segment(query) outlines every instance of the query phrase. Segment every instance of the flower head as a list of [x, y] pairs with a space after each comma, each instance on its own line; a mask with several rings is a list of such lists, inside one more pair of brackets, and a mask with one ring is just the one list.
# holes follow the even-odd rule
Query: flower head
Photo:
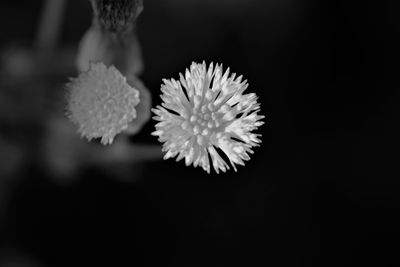
[[71, 121], [79, 126], [78, 132], [89, 139], [101, 137], [101, 144], [111, 144], [115, 136], [119, 133], [128, 128], [128, 124], [136, 117], [136, 107], [140, 101], [139, 98], [139, 91], [128, 84], [126, 79], [116, 68], [112, 66], [108, 68], [102, 63], [91, 63], [89, 70], [80, 74], [77, 78], [71, 79], [71, 82], [66, 86], [69, 91], [68, 97], [67, 114]]
[[235, 74], [229, 75], [229, 68], [223, 73], [222, 65], [210, 65], [208, 70], [204, 61], [202, 64], [194, 63], [186, 71], [185, 76], [180, 74], [180, 81], [164, 79], [161, 88], [163, 104], [152, 110], [156, 115], [154, 119], [159, 121], [156, 125], [156, 131], [151, 134], [159, 137], [159, 141], [163, 143], [164, 159], [177, 156], [177, 161], [185, 158], [186, 165], [201, 166], [205, 171], [210, 172], [210, 159], [217, 174], [221, 169], [224, 173], [230, 167], [219, 154], [218, 149], [226, 155], [235, 171], [235, 164], [244, 165], [244, 161], [250, 159], [248, 153], [253, 153], [252, 148], [260, 143], [259, 134], [251, 133], [264, 123], [260, 120], [265, 117], [258, 114], [260, 107], [255, 93], [243, 94], [248, 85], [246, 81], [242, 81], [242, 76], [235, 78]]

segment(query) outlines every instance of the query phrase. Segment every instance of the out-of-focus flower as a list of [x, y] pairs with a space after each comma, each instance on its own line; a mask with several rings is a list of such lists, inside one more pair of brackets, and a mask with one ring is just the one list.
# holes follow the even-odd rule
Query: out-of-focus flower
[[139, 132], [148, 121], [151, 117], [152, 98], [148, 88], [144, 84], [137, 76], [133, 75], [127, 75], [128, 84], [132, 86], [139, 91], [140, 95], [140, 101], [136, 108], [137, 115], [135, 119], [130, 122], [126, 131], [125, 132], [130, 135], [133, 135]]
[[110, 32], [123, 33], [130, 30], [134, 25], [139, 15], [143, 10], [143, 0], [112, 0], [114, 1], [106, 0], [91, 0], [94, 16], [96, 21], [100, 25], [102, 29]]
[[79, 71], [84, 71], [89, 68], [90, 62], [95, 61], [103, 62], [107, 66], [115, 65], [124, 75], [132, 74], [138, 75], [143, 71], [144, 67], [141, 48], [136, 31], [136, 22], [143, 9], [143, 0], [91, 0], [93, 11], [93, 17], [92, 24], [80, 41], [76, 63], [77, 67]]
[[242, 76], [235, 78], [235, 74], [229, 75], [229, 67], [224, 74], [222, 65], [210, 65], [208, 69], [204, 61], [202, 64], [192, 63], [190, 70], [186, 69], [185, 77], [180, 73], [180, 81], [164, 79], [161, 88], [163, 104], [151, 110], [157, 115], [153, 118], [159, 122], [155, 125], [156, 131], [151, 134], [159, 137], [159, 141], [163, 143], [164, 159], [177, 156], [177, 161], [185, 158], [186, 165], [201, 166], [205, 171], [210, 172], [210, 156], [214, 169], [218, 174], [220, 169], [224, 172], [230, 167], [222, 158], [217, 149], [225, 153], [236, 172], [235, 164], [244, 165], [244, 161], [250, 159], [248, 153], [253, 153], [252, 148], [260, 143], [259, 134], [251, 133], [264, 123], [260, 121], [265, 117], [258, 114], [260, 106], [254, 93], [242, 94], [248, 86], [247, 81], [242, 81]]
[[67, 87], [69, 91], [68, 97], [67, 112], [68, 117], [79, 127], [78, 132], [90, 140], [93, 138], [101, 138], [101, 144], [111, 144], [115, 136], [119, 133], [127, 129], [130, 122], [137, 117], [136, 107], [139, 103], [139, 91], [128, 84], [126, 79], [116, 68], [112, 66], [108, 68], [102, 63], [92, 63], [88, 71], [82, 73], [76, 78], [71, 80]]

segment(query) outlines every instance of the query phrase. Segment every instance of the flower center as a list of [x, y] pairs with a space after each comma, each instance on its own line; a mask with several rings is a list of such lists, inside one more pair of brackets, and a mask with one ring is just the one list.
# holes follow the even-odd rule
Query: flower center
[[204, 104], [199, 108], [195, 108], [183, 116], [185, 119], [181, 126], [183, 130], [187, 131], [195, 137], [197, 142], [201, 146], [207, 146], [210, 141], [210, 137], [216, 132], [220, 132], [220, 128], [222, 123], [222, 113], [215, 111], [215, 106], [211, 103], [209, 104]]

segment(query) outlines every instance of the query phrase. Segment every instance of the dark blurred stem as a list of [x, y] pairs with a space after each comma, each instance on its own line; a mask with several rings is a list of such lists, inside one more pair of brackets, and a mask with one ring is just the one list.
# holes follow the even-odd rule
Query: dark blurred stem
[[45, 0], [40, 19], [39, 23], [35, 42], [35, 46], [37, 50], [41, 53], [46, 54], [51, 54], [55, 49], [59, 40], [60, 29], [63, 19], [64, 12], [65, 0]]

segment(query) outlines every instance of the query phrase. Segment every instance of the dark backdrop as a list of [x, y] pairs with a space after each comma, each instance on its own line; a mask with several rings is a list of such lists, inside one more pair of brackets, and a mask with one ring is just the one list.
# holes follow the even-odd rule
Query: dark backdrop
[[[81, 170], [72, 184], [62, 185], [55, 183], [45, 167], [28, 157], [18, 173], [18, 179], [7, 199], [0, 239], [5, 256], [13, 250], [48, 266], [95, 266], [103, 262], [113, 266], [321, 266], [353, 266], [371, 263], [375, 266], [394, 266], [399, 263], [399, 162], [399, 50], [400, 10], [396, 1], [309, 1], [281, 0], [250, 1], [174, 0], [164, 1], [144, 0], [144, 11], [138, 21], [138, 32], [143, 51], [145, 71], [141, 78], [153, 93], [154, 105], [160, 103], [158, 93], [162, 78], [174, 78], [194, 61], [218, 62], [246, 78], [250, 85], [248, 90], [258, 94], [266, 124], [260, 128], [263, 142], [246, 166], [220, 175], [208, 175], [202, 171], [171, 160], [144, 163], [139, 181], [133, 182], [122, 181], [94, 167]], [[2, 48], [14, 42], [27, 46], [31, 44], [40, 10], [39, 1], [13, 1], [0, 3]], [[75, 46], [91, 22], [91, 11], [88, 1], [68, 1], [60, 47]], [[149, 122], [141, 134], [132, 138], [132, 142], [157, 143], [150, 135], [154, 122]]]

